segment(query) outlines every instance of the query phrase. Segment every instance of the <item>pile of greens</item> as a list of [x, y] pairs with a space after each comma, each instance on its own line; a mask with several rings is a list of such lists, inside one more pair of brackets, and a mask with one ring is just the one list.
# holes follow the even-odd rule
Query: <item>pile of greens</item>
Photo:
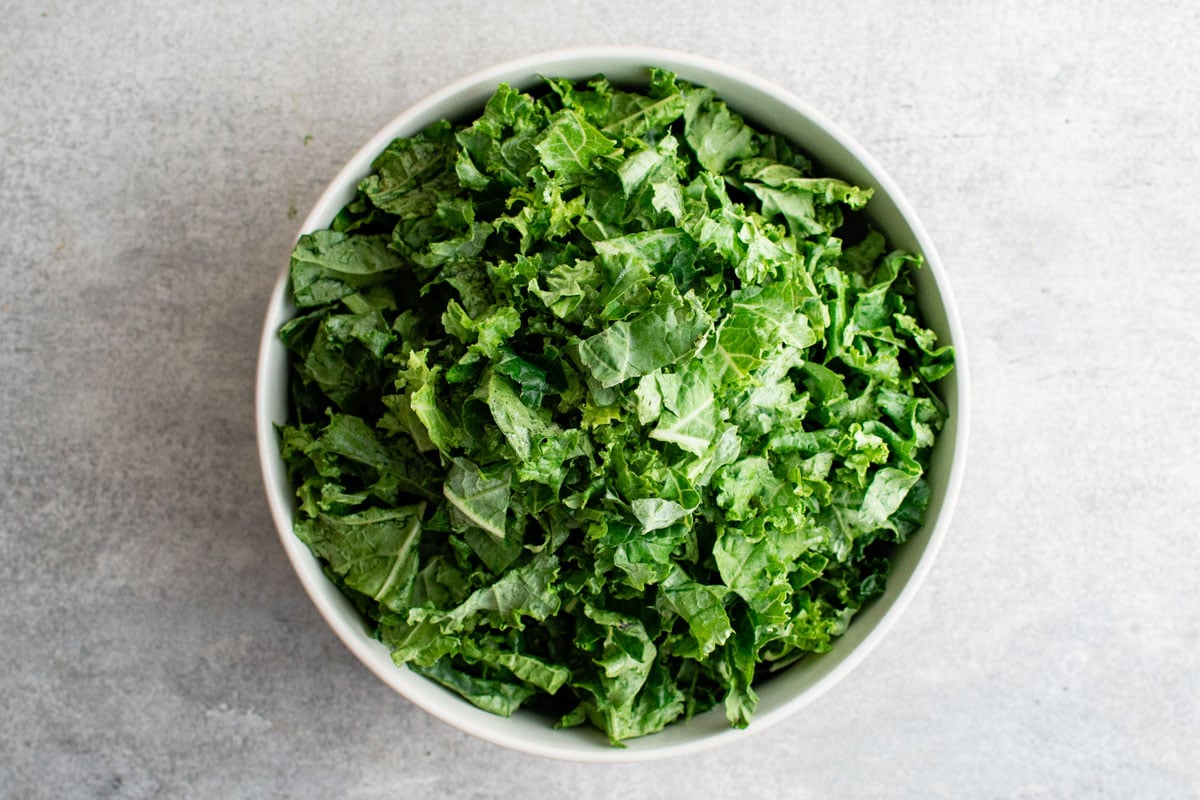
[[910, 274], [920, 259], [889, 249], [860, 213], [871, 192], [813, 173], [811, 163], [783, 138], [747, 125], [710, 91], [653, 69], [645, 91], [621, 91], [601, 77], [584, 82], [550, 79], [533, 95], [502, 85], [470, 125], [439, 124], [389, 145], [330, 228], [301, 236], [291, 259], [291, 287], [298, 314], [279, 331], [290, 353], [293, 420], [280, 428], [282, 453], [300, 501], [294, 527], [401, 665], [407, 665], [497, 715], [532, 706], [569, 726], [590, 721], [617, 744], [723, 703], [731, 725], [746, 726], [756, 708], [755, 680], [807, 654], [826, 651], [866, 600], [884, 590], [890, 550], [919, 527], [929, 494], [922, 472], [946, 411], [930, 386], [952, 369], [953, 356], [918, 319]]

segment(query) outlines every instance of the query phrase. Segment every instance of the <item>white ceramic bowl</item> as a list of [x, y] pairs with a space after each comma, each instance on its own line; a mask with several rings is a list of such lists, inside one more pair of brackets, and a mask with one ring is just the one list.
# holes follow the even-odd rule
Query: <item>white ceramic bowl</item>
[[759, 126], [782, 133], [817, 160], [829, 174], [876, 191], [868, 206], [869, 217], [894, 246], [923, 255], [927, 266], [916, 274], [919, 302], [926, 323], [957, 350], [957, 369], [939, 386], [950, 415], [934, 449], [928, 475], [932, 491], [925, 527], [898, 550], [885, 593], [861, 610], [829, 653], [805, 660], [757, 687], [759, 708], [748, 730], [730, 729], [721, 706], [655, 735], [630, 741], [625, 749], [613, 748], [601, 734], [586, 727], [555, 731], [550, 721], [529, 711], [502, 718], [480, 710], [434, 682], [393, 664], [387, 648], [369, 636], [359, 615], [323, 573], [320, 564], [291, 530], [295, 497], [280, 456], [274, 425], [287, 417], [287, 357], [276, 331], [295, 312], [287, 296], [287, 270], [281, 275], [270, 300], [261, 341], [256, 394], [257, 436], [268, 501], [283, 545], [301, 581], [324, 618], [355, 655], [383, 681], [421, 708], [459, 729], [496, 744], [539, 756], [590, 762], [644, 761], [700, 751], [764, 730], [807, 705], [855, 667], [890, 629], [925, 577], [948, 529], [965, 464], [968, 417], [968, 366], [960, 324], [942, 264], [918, 218], [887, 174], [857, 143], [803, 101], [756, 76], [711, 60], [677, 52], [633, 47], [596, 47], [544, 53], [498, 65], [456, 82], [422, 100], [390, 122], [363, 147], [335, 177], [301, 227], [301, 234], [325, 227], [354, 194], [376, 155], [395, 137], [412, 135], [441, 118], [461, 119], [476, 115], [501, 81], [524, 89], [539, 84], [539, 76], [588, 77], [601, 72], [615, 82], [645, 83], [647, 66], [661, 66], [692, 82], [712, 88], [732, 108]]

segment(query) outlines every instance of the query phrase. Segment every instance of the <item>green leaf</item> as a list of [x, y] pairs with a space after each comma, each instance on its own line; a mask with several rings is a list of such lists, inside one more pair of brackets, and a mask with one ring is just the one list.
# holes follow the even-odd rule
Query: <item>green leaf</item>
[[450, 505], [450, 518], [456, 530], [464, 530], [470, 527], [478, 528], [499, 539], [504, 539], [506, 532], [506, 519], [509, 503], [511, 476], [508, 470], [497, 476], [488, 476], [467, 459], [454, 458], [442, 492]]
[[579, 362], [603, 388], [615, 386], [630, 378], [637, 377], [670, 365], [695, 352], [712, 330], [712, 320], [692, 293], [682, 297], [669, 285], [658, 292], [657, 301], [649, 310], [628, 320], [614, 323], [602, 331], [580, 342], [577, 349]]
[[695, 153], [698, 162], [705, 169], [718, 174], [723, 173], [731, 163], [756, 155], [757, 148], [753, 133], [740, 117], [730, 111], [724, 102], [712, 99], [711, 92], [694, 92], [689, 94], [685, 114], [685, 138]]
[[481, 709], [507, 718], [518, 709], [520, 705], [536, 693], [536, 688], [525, 684], [477, 677], [451, 666], [451, 660], [447, 657], [430, 666], [413, 666], [414, 671], [426, 676], [454, 691]]
[[598, 698], [602, 703], [600, 708], [619, 709], [630, 706], [647, 679], [654, 662], [657, 652], [642, 622], [638, 619], [586, 604], [583, 610], [585, 617], [600, 626], [604, 633], [600, 654], [593, 660], [602, 670], [600, 681], [601, 694]]
[[677, 522], [687, 515], [688, 510], [678, 503], [673, 501], [660, 498], [642, 498], [631, 501], [632, 511], [646, 533], [668, 527]]
[[661, 398], [662, 410], [658, 418], [658, 424], [649, 434], [652, 439], [673, 444], [685, 451], [702, 457], [710, 447], [717, 432], [716, 424], [717, 418], [713, 388], [703, 363], [699, 360], [692, 360], [681, 374], [658, 374], [656, 378]]
[[465, 438], [460, 428], [454, 425], [438, 401], [440, 365], [432, 368], [427, 366], [428, 350], [411, 351], [407, 360], [407, 369], [400, 374], [407, 386], [407, 404], [412, 413], [424, 428], [424, 436], [442, 453], [448, 455], [454, 450], [465, 443]]
[[864, 497], [860, 508], [857, 522], [863, 528], [868, 530], [879, 527], [897, 511], [909, 491], [920, 478], [920, 474], [912, 474], [901, 470], [884, 467], [875, 473]]
[[[673, 523], [647, 529], [644, 521], [639, 525], [630, 525], [611, 518], [594, 532], [597, 571], [602, 573], [611, 567], [624, 574], [624, 581], [635, 591], [640, 592], [648, 585], [659, 583], [667, 578], [671, 572], [673, 554], [684, 542], [687, 531], [683, 525]], [[651, 524], [660, 523], [651, 514], [646, 506], [639, 503], [637, 507]]]
[[428, 622], [419, 622], [412, 625], [396, 620], [390, 620], [380, 626], [380, 640], [391, 649], [392, 661], [399, 666], [410, 664], [427, 667], [431, 666], [447, 655], [458, 651], [462, 647], [461, 638], [443, 633], [438, 625]]
[[718, 492], [716, 502], [726, 509], [728, 519], [737, 520], [747, 519], [755, 512], [751, 509], [770, 508], [779, 492], [784, 490], [784, 483], [775, 476], [768, 460], [761, 456], [748, 456], [718, 471], [715, 483]]
[[359, 188], [378, 209], [401, 217], [419, 217], [433, 213], [441, 193], [453, 191], [458, 185], [450, 165], [454, 152], [450, 124], [442, 122], [410, 139], [396, 139], [373, 161], [371, 174], [361, 182]]
[[534, 447], [540, 440], [559, 432], [548, 411], [540, 409], [535, 410], [526, 405], [509, 382], [493, 372], [488, 374], [482, 387], [483, 397], [489, 408], [495, 421], [519, 460], [526, 463], [532, 456]]
[[842, 213], [837, 206], [844, 205], [853, 211], [863, 208], [873, 193], [872, 189], [861, 189], [843, 181], [830, 178], [811, 178], [793, 167], [763, 159], [742, 163], [738, 174], [745, 187], [759, 198], [762, 204], [762, 214], [767, 217], [782, 216], [795, 237], [830, 233], [842, 224]]
[[614, 95], [608, 120], [603, 129], [607, 135], [622, 137], [640, 137], [652, 131], [665, 129], [682, 116], [688, 104], [674, 81], [674, 76], [665, 79], [666, 73], [659, 72], [658, 91], [654, 91], [648, 96], [632, 92], [619, 92]]
[[554, 585], [560, 564], [555, 556], [542, 553], [524, 565], [511, 568], [494, 582], [475, 591], [463, 603], [448, 611], [413, 609], [409, 615], [410, 619], [437, 622], [445, 633], [456, 633], [473, 630], [477, 624], [484, 623], [494, 628], [524, 629], [524, 617], [541, 622], [558, 612], [561, 602]]
[[541, 659], [518, 652], [492, 647], [480, 650], [471, 646], [469, 652], [472, 659], [494, 666], [503, 668], [522, 681], [553, 696], [571, 677], [570, 671], [565, 667], [548, 663]]
[[592, 125], [574, 109], [566, 109], [554, 115], [548, 127], [535, 146], [544, 167], [550, 172], [567, 175], [591, 173], [595, 168], [595, 162], [617, 150], [616, 144]]
[[578, 260], [573, 264], [558, 264], [544, 276], [545, 289], [541, 288], [537, 279], [530, 281], [528, 290], [540, 299], [544, 306], [560, 319], [569, 319], [587, 296], [596, 282], [595, 266], [589, 261]]
[[718, 646], [724, 643], [734, 631], [724, 607], [724, 601], [729, 590], [724, 586], [709, 586], [690, 580], [682, 570], [676, 567], [669, 579], [662, 584], [660, 596], [667, 607], [686, 621], [690, 632], [696, 643], [700, 656], [707, 656]]
[[421, 519], [425, 504], [394, 509], [369, 509], [359, 513], [340, 517], [323, 516], [298, 522], [295, 527], [297, 535], [342, 578], [349, 587], [396, 611], [405, 610], [411, 585], [416, 573], [418, 549], [421, 531]]
[[388, 278], [390, 274], [404, 269], [406, 265], [400, 256], [389, 248], [387, 238], [376, 236], [354, 236], [338, 232], [321, 230], [301, 236], [292, 253], [290, 273], [293, 300], [298, 308], [308, 308], [331, 303], [355, 293], [361, 288], [378, 284]]

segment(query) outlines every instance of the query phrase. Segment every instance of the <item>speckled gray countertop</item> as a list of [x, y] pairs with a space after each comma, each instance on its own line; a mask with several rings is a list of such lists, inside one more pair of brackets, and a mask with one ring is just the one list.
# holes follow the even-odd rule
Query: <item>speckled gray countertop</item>
[[[286, 3], [278, 14], [257, 3], [0, 2], [0, 474], [0, 798], [521, 797], [1200, 797], [1200, 426], [1197, 421], [1200, 284], [1200, 14], [1193, 3], [961, 3], [890, 0], [856, 3]], [[394, 694], [357, 662], [322, 622], [284, 558], [263, 499], [253, 436], [252, 387], [261, 315], [301, 219], [340, 165], [391, 116], [446, 82], [500, 60], [566, 44], [654, 44], [716, 57], [773, 80], [829, 114], [891, 171], [938, 243], [960, 305], [973, 361], [971, 461], [952, 532], [923, 590], [883, 644], [846, 680], [791, 721], [717, 752], [648, 765], [593, 767], [521, 756], [457, 733]]]

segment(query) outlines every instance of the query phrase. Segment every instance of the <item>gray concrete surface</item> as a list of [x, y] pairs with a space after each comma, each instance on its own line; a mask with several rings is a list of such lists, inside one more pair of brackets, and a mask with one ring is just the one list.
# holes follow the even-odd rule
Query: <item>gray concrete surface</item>
[[[902, 0], [824, 3], [283, 3], [106, 3], [6, 0], [0, 9], [0, 341], [0, 798], [523, 797], [1200, 797], [1200, 426], [1197, 421], [1200, 254], [1200, 14], [1190, 2], [964, 4]], [[262, 495], [252, 432], [252, 383], [261, 314], [301, 218], [341, 163], [385, 121], [426, 93], [481, 66], [538, 50], [587, 42], [647, 44], [690, 50], [735, 63], [793, 90], [843, 125], [894, 174], [930, 229], [951, 274], [973, 354], [974, 424], [970, 467], [952, 534], [922, 593], [881, 647], [841, 685], [791, 721], [726, 750], [652, 765], [602, 768], [542, 761], [483, 744], [431, 719], [368, 674], [324, 626], [283, 558]]]

